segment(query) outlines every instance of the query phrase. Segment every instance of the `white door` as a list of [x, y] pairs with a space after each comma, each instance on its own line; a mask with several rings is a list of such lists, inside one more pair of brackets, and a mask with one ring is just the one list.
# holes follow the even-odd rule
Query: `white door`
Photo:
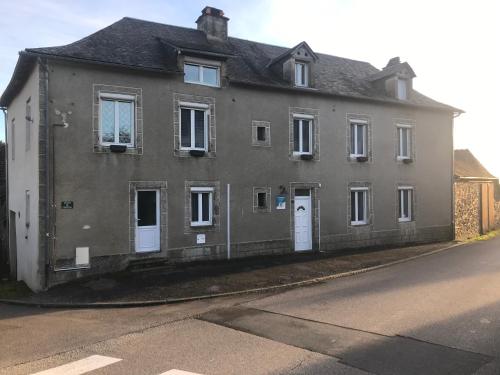
[[160, 227], [159, 190], [136, 190], [136, 238], [136, 252], [143, 252], [160, 251]]
[[311, 199], [310, 195], [308, 196], [295, 196], [294, 201], [295, 237], [295, 251], [312, 250], [312, 233], [311, 210]]

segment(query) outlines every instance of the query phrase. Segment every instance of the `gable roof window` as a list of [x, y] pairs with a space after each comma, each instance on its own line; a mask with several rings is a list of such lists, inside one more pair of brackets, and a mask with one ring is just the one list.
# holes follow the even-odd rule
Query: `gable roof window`
[[296, 62], [295, 65], [295, 86], [302, 87], [308, 87], [309, 85], [309, 79], [308, 64], [306, 63], [300, 62]]
[[220, 72], [219, 67], [192, 63], [184, 63], [184, 82], [216, 87], [220, 87]]
[[407, 100], [407, 80], [405, 79], [398, 78], [397, 81], [397, 98], [400, 100]]

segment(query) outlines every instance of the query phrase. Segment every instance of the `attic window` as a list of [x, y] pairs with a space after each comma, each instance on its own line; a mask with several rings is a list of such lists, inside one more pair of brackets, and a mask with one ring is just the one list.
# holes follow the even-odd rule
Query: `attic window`
[[397, 99], [402, 100], [407, 100], [407, 80], [398, 78], [397, 81]]
[[302, 87], [308, 87], [309, 76], [308, 69], [308, 65], [305, 63], [297, 63], [299, 62], [295, 63], [295, 86]]
[[202, 65], [200, 64], [186, 63], [184, 66], [184, 81], [188, 83], [192, 83], [205, 85], [210, 86], [219, 87], [219, 68], [215, 66]]

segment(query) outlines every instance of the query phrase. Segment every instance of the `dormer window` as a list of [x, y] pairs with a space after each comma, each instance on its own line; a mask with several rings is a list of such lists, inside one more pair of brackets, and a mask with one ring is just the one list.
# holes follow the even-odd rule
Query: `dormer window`
[[402, 100], [407, 100], [407, 80], [398, 78], [397, 81], [397, 99]]
[[220, 72], [219, 67], [201, 64], [193, 63], [184, 63], [184, 81], [187, 83], [191, 83], [204, 85], [216, 87], [220, 87]]
[[295, 86], [302, 87], [308, 87], [309, 84], [309, 80], [308, 63], [296, 62], [295, 65]]

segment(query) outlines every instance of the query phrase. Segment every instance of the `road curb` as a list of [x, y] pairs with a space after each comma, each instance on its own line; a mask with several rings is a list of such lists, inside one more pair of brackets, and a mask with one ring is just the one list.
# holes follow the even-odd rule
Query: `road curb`
[[29, 301], [6, 299], [0, 299], [0, 303], [15, 305], [28, 306], [46, 308], [122, 308], [141, 307], [162, 305], [225, 297], [257, 293], [261, 293], [284, 289], [291, 289], [297, 287], [311, 285], [331, 280], [360, 274], [392, 266], [435, 254], [460, 246], [467, 244], [467, 242], [461, 242], [425, 253], [375, 266], [349, 271], [296, 282], [271, 286], [267, 287], [247, 289], [238, 291], [178, 298], [170, 298], [155, 300], [138, 301], [79, 303], [65, 303], [43, 302]]

